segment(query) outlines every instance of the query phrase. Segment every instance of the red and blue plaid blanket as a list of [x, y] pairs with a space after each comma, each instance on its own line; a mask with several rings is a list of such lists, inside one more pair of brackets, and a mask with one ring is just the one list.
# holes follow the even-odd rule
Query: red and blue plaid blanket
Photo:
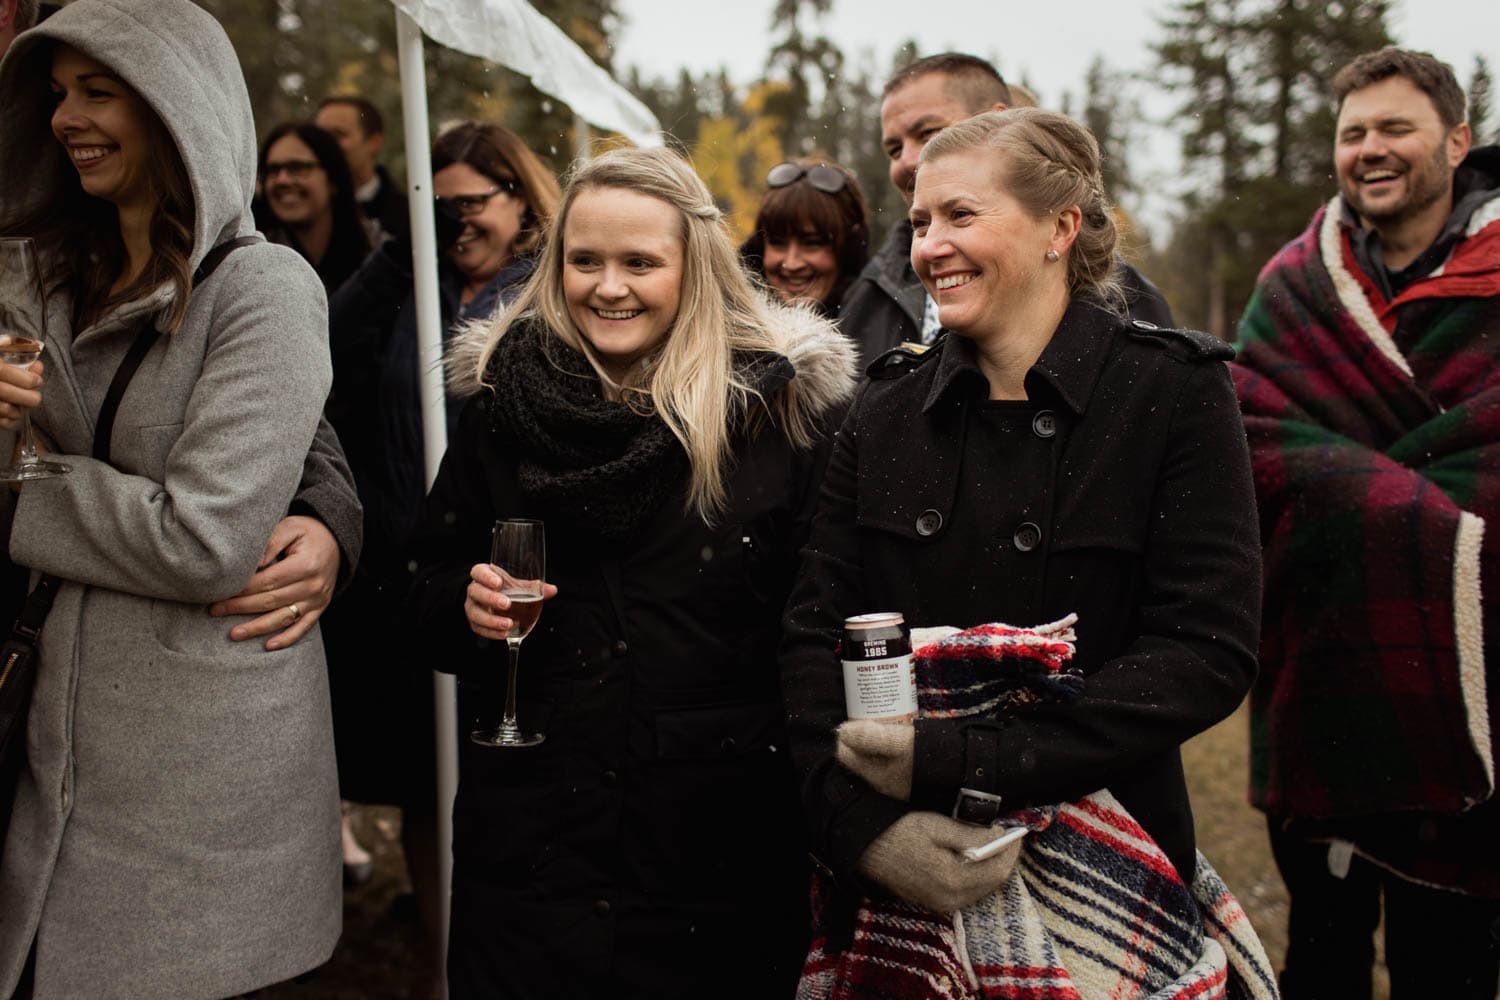
[[[1318, 213], [1307, 231], [1267, 264], [1239, 329], [1239, 357], [1232, 367], [1250, 443], [1266, 555], [1260, 676], [1252, 694], [1252, 801], [1274, 817], [1321, 822], [1383, 863], [1421, 880], [1460, 886], [1431, 842], [1416, 846], [1414, 835], [1491, 799], [1495, 783], [1497, 669], [1486, 650], [1500, 633], [1500, 604], [1487, 598], [1500, 584], [1500, 474], [1500, 198], [1477, 210], [1466, 237], [1442, 266], [1388, 303], [1357, 266], [1337, 199]], [[1386, 820], [1397, 813], [1410, 834], [1392, 835]], [[1500, 836], [1494, 807], [1475, 811]]]
[[[962, 1000], [1271, 1000], [1277, 996], [1274, 974], [1244, 911], [1200, 853], [1192, 885], [1186, 886], [1166, 855], [1106, 790], [1076, 802], [1010, 813], [999, 824], [1031, 827], [1016, 868], [1006, 886], [958, 914], [939, 915], [891, 900], [863, 900], [856, 915], [851, 942], [844, 950], [829, 950], [831, 910], [840, 904], [826, 881], [816, 876], [813, 889], [814, 938], [798, 991], [798, 1000], [926, 1000], [940, 996]], [[1002, 714], [1039, 701], [1069, 701], [1079, 694], [1084, 680], [1073, 665], [1073, 617], [1031, 630], [996, 624], [963, 631], [943, 630], [943, 637], [923, 644], [920, 630], [914, 633], [920, 715], [953, 717]]]

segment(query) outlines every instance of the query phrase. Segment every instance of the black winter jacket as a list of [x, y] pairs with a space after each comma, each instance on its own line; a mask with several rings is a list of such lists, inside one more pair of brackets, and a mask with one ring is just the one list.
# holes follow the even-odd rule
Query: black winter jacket
[[[802, 774], [815, 854], [847, 886], [868, 843], [912, 807], [950, 814], [961, 786], [1001, 795], [1009, 807], [1070, 801], [1107, 787], [1159, 843], [1186, 878], [1194, 871], [1194, 830], [1178, 747], [1235, 709], [1253, 681], [1261, 589], [1257, 525], [1245, 437], [1227, 370], [1228, 347], [1210, 336], [1124, 322], [1086, 303], [1074, 302], [1026, 379], [1027, 402], [991, 402], [971, 343], [950, 334], [922, 356], [895, 351], [872, 373], [837, 438], [813, 531], [790, 607], [781, 665], [793, 753]], [[846, 615], [901, 610], [911, 626], [968, 626], [998, 620], [1026, 627], [1078, 613], [1077, 661], [1086, 675], [1083, 697], [1070, 705], [1032, 707], [1000, 726], [981, 721], [918, 720], [911, 805], [884, 797], [833, 762], [833, 728], [846, 717], [835, 639]]]
[[[925, 307], [925, 291], [909, 262], [913, 230], [909, 220], [901, 220], [894, 225], [887, 239], [845, 293], [837, 313], [840, 327], [860, 348], [862, 363], [870, 364], [887, 351], [905, 342], [919, 343]], [[1131, 265], [1121, 261], [1119, 269], [1131, 318], [1141, 319], [1164, 328], [1175, 326], [1170, 309], [1154, 284]]]
[[853, 389], [853, 350], [832, 327], [801, 313], [787, 320], [817, 333], [787, 347], [800, 387], [812, 389], [824, 426], [818, 446], [799, 451], [771, 428], [736, 445], [728, 511], [714, 527], [684, 510], [682, 490], [650, 518], [638, 537], [620, 547], [603, 546], [530, 500], [518, 487], [517, 444], [492, 428], [484, 394], [465, 409], [426, 507], [417, 547], [423, 567], [414, 603], [420, 632], [431, 641], [433, 666], [461, 671], [463, 706], [495, 718], [503, 701], [506, 653], [470, 634], [461, 609], [471, 564], [488, 560], [490, 526], [496, 518], [533, 517], [547, 521], [547, 579], [558, 586], [520, 656], [519, 717], [522, 728], [546, 733], [537, 748], [501, 752], [463, 742], [454, 824], [454, 872], [449, 967], [452, 997], [791, 997], [809, 939], [807, 847], [784, 725], [776, 662], [781, 613], [811, 520], [832, 434]]

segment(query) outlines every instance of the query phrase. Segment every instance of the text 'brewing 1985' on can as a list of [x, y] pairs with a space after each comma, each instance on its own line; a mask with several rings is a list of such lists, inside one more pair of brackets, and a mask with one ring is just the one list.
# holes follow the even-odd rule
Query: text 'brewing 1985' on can
[[915, 673], [910, 643], [902, 614], [898, 612], [880, 612], [846, 618], [839, 651], [842, 664], [848, 716], [852, 719], [870, 718], [891, 721], [909, 721], [915, 717], [917, 709]]

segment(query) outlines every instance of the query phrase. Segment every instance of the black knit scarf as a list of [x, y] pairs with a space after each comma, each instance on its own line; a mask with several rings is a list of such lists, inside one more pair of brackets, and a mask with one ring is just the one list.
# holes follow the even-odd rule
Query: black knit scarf
[[666, 503], [680, 503], [689, 468], [686, 452], [657, 415], [639, 413], [623, 403], [603, 399], [599, 379], [582, 354], [564, 345], [534, 322], [522, 322], [503, 336], [489, 365], [494, 392], [490, 408], [494, 428], [520, 445], [520, 485], [525, 495], [540, 509], [613, 542], [627, 539]]

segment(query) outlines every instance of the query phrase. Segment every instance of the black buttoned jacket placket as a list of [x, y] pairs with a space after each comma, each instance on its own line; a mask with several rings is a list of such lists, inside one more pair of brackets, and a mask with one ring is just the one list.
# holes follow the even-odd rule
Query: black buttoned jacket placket
[[[813, 532], [790, 604], [781, 661], [794, 755], [802, 775], [815, 857], [851, 885], [855, 863], [870, 841], [912, 807], [951, 813], [961, 787], [998, 794], [1009, 807], [1070, 801], [1108, 787], [1190, 878], [1196, 844], [1178, 746], [1237, 707], [1253, 679], [1260, 601], [1260, 563], [1254, 502], [1243, 425], [1223, 360], [1230, 351], [1209, 336], [1128, 323], [1076, 301], [1026, 379], [1033, 438], [1003, 461], [992, 434], [975, 433], [988, 393], [970, 344], [950, 335], [922, 357], [896, 352], [878, 361], [837, 438]], [[844, 616], [876, 610], [900, 610], [912, 626], [968, 626], [1001, 619], [1024, 627], [1078, 613], [1078, 661], [1087, 677], [1083, 698], [1070, 705], [1031, 707], [1005, 722], [918, 720], [912, 803], [885, 798], [833, 763], [832, 730], [846, 715], [834, 642]], [[1008, 495], [1029, 513], [1011, 522], [987, 516], [984, 498]]]

